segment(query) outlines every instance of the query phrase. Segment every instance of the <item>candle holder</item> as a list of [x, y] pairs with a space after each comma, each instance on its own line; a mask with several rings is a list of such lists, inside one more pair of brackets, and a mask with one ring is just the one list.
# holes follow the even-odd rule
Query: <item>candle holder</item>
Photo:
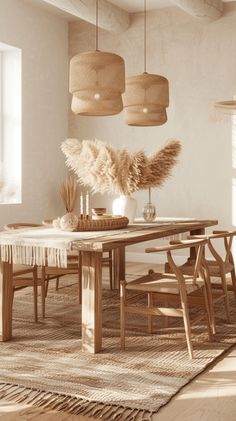
[[89, 217], [89, 194], [87, 190], [86, 197], [86, 218], [88, 221]]
[[149, 199], [148, 204], [147, 202], [143, 208], [142, 213], [143, 217], [146, 222], [152, 222], [156, 218], [157, 212], [156, 214], [156, 209], [155, 205], [152, 204], [151, 199], [151, 188], [149, 188]]
[[80, 212], [79, 219], [82, 220], [90, 220], [89, 203], [89, 193], [88, 190], [85, 196], [85, 200], [84, 201], [84, 196], [82, 192], [81, 191], [80, 198]]

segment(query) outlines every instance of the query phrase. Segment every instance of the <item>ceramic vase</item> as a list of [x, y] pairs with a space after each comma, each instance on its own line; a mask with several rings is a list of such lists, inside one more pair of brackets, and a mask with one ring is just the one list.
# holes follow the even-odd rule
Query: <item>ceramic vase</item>
[[75, 231], [78, 225], [78, 218], [75, 214], [68, 212], [60, 219], [60, 227], [62, 230], [69, 231]]
[[137, 207], [137, 201], [133, 197], [126, 195], [121, 195], [121, 196], [115, 199], [113, 203], [112, 210], [113, 215], [117, 215], [126, 216], [129, 220], [129, 224], [133, 224], [136, 213]]

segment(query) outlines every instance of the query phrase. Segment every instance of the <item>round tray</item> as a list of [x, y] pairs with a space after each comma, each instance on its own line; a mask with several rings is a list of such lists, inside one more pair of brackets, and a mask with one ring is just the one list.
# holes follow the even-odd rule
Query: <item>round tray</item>
[[100, 219], [80, 219], [78, 225], [76, 232], [77, 231], [96, 231], [109, 230], [113, 230], [126, 227], [128, 225], [129, 221], [130, 220], [126, 217], [120, 216], [112, 216], [112, 217]]

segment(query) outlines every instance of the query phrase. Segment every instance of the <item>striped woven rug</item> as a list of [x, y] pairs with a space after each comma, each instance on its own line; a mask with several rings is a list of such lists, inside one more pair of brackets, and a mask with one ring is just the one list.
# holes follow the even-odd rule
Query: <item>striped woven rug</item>
[[[71, 285], [71, 279], [61, 282], [61, 288], [56, 292], [52, 283], [47, 299], [45, 320], [40, 319], [38, 325], [33, 322], [33, 298], [30, 289], [14, 298], [14, 306], [13, 341], [0, 344], [0, 398], [63, 411], [73, 414], [82, 414], [109, 421], [113, 420], [138, 421], [151, 420], [153, 414], [169, 401], [173, 395], [233, 344], [236, 339], [236, 322], [235, 311], [232, 312], [232, 323], [227, 325], [224, 321], [223, 306], [219, 309], [218, 330], [214, 343], [207, 342], [206, 326], [198, 326], [193, 329], [195, 359], [190, 361], [187, 351], [184, 331], [182, 325], [163, 328], [159, 319], [156, 326], [159, 334], [147, 335], [145, 318], [131, 317], [128, 322], [126, 351], [119, 350], [119, 297], [116, 291], [103, 290], [103, 351], [95, 356], [80, 351], [81, 339], [80, 309], [77, 300], [77, 285]], [[236, 305], [232, 296], [232, 308]]]

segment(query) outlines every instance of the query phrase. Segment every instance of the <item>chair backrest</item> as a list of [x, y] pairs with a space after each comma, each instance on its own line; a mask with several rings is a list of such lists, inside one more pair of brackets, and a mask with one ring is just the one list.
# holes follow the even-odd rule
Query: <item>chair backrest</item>
[[[219, 259], [223, 260], [225, 264], [226, 263], [228, 262], [233, 263], [232, 246], [233, 240], [236, 235], [236, 231], [213, 231], [213, 234], [210, 236], [209, 241], [209, 248], [212, 254], [218, 262]], [[224, 241], [225, 252], [225, 256], [224, 259], [217, 253], [214, 246], [213, 245], [214, 239], [218, 239], [216, 238], [222, 238]]]
[[147, 248], [145, 251], [148, 253], [159, 252], [163, 252], [163, 251], [167, 253], [167, 258], [169, 265], [171, 269], [178, 279], [182, 284], [184, 281], [184, 277], [183, 273], [176, 263], [172, 255], [172, 252], [177, 250], [195, 248], [196, 252], [196, 259], [194, 264], [193, 273], [193, 283], [196, 284], [196, 281], [200, 274], [205, 270], [204, 263], [204, 248], [208, 241], [207, 239], [190, 239], [192, 240], [176, 241], [172, 241], [169, 245], [161, 247]]
[[[208, 241], [208, 247], [212, 255], [215, 259], [219, 266], [221, 266], [229, 262], [233, 264], [232, 245], [234, 236], [236, 236], [236, 231], [222, 231], [216, 230], [218, 231], [213, 231], [213, 233], [209, 235], [190, 236], [189, 239], [207, 239]], [[224, 241], [225, 254], [223, 257], [217, 252], [216, 247], [216, 241], [219, 239], [223, 239]]]

